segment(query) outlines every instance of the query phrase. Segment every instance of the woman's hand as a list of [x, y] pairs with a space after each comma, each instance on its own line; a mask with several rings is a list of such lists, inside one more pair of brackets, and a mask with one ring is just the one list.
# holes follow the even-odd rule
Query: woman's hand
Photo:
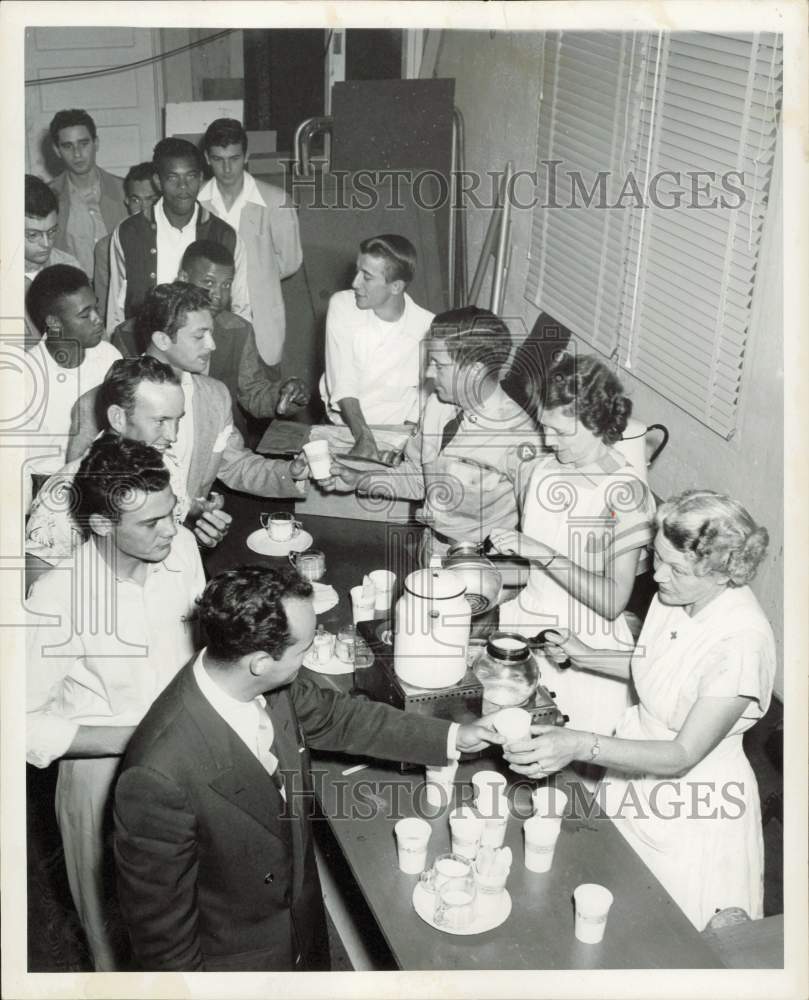
[[592, 658], [596, 655], [596, 651], [579, 640], [568, 628], [559, 628], [548, 629], [542, 649], [547, 658], [558, 665], [564, 664], [568, 659], [575, 666], [586, 665], [588, 656]]
[[539, 778], [562, 769], [572, 761], [586, 758], [589, 752], [584, 746], [586, 741], [588, 749], [592, 738], [591, 734], [554, 726], [534, 724], [531, 728], [532, 737], [506, 744], [503, 754], [512, 770], [532, 778]]
[[491, 542], [496, 551], [502, 554], [513, 554], [526, 559], [547, 563], [555, 554], [553, 549], [543, 543], [515, 530], [500, 530], [494, 529], [490, 535]]

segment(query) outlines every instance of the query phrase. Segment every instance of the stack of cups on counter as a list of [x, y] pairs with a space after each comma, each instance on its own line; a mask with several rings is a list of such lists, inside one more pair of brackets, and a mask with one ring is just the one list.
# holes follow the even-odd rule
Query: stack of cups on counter
[[525, 865], [531, 871], [541, 873], [549, 871], [552, 865], [555, 848], [568, 799], [567, 793], [551, 785], [543, 785], [532, 792], [533, 815], [525, 821], [523, 829], [525, 841]]
[[396, 579], [396, 575], [388, 570], [375, 570], [364, 576], [362, 584], [351, 588], [350, 592], [352, 604], [353, 620], [355, 624], [362, 621], [374, 620], [376, 611], [390, 611]]

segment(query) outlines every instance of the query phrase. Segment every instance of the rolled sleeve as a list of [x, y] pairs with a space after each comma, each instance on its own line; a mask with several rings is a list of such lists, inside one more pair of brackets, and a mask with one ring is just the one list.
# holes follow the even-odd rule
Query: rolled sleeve
[[26, 761], [38, 768], [45, 768], [65, 755], [73, 741], [79, 728], [78, 724], [64, 718], [51, 712], [29, 712], [27, 719]]

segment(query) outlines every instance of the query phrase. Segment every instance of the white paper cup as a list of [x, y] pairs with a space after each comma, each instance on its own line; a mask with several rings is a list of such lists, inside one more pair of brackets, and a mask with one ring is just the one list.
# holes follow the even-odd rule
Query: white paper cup
[[496, 848], [502, 847], [505, 839], [507, 827], [507, 818], [499, 819], [485, 819], [480, 845], [482, 847], [486, 846]]
[[451, 847], [452, 853], [470, 860], [475, 860], [484, 828], [484, 821], [479, 817], [466, 805], [453, 811], [449, 817], [451, 836]]
[[602, 940], [605, 930], [608, 913], [614, 898], [610, 890], [600, 885], [592, 883], [580, 884], [573, 892], [575, 907], [575, 935], [578, 940], [585, 943], [598, 943]]
[[353, 620], [355, 624], [362, 621], [371, 620], [374, 618], [374, 601], [372, 597], [369, 603], [364, 601], [362, 595], [363, 587], [359, 585], [351, 588], [350, 592], [352, 604], [352, 610]]
[[375, 587], [375, 608], [378, 610], [386, 610], [390, 609], [392, 602], [393, 591], [396, 581], [396, 574], [387, 570], [375, 570], [368, 574]]
[[507, 785], [507, 778], [498, 772], [491, 770], [483, 770], [473, 774], [472, 781], [475, 794], [475, 801], [476, 807], [484, 817], [503, 815], [503, 800], [505, 796]]
[[394, 831], [396, 838], [399, 869], [405, 874], [419, 874], [425, 869], [428, 843], [432, 832], [429, 823], [417, 817], [409, 817], [400, 820], [395, 824]]
[[443, 767], [425, 768], [426, 799], [429, 805], [436, 809], [441, 809], [452, 803], [454, 780], [458, 767], [458, 761], [454, 761]]
[[525, 866], [529, 871], [540, 873], [549, 871], [552, 865], [554, 852], [562, 821], [535, 815], [526, 820], [523, 826], [525, 858]]
[[331, 462], [328, 442], [322, 439], [309, 442], [303, 445], [303, 450], [306, 456], [310, 471], [313, 478], [318, 479], [323, 479], [328, 478], [331, 474]]
[[487, 721], [493, 725], [497, 732], [505, 736], [509, 742], [516, 742], [530, 736], [531, 716], [525, 709], [514, 706], [502, 709], [488, 717]]
[[488, 897], [489, 901], [504, 890], [511, 868], [493, 875], [481, 875], [477, 866], [479, 861], [476, 860], [474, 869], [479, 901], [485, 903]]
[[532, 792], [533, 815], [561, 820], [565, 815], [569, 799], [567, 793], [552, 785], [541, 785]]

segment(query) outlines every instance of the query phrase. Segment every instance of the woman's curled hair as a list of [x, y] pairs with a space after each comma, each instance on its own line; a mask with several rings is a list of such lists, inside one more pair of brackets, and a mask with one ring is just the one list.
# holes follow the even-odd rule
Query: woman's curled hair
[[562, 408], [579, 419], [584, 426], [602, 440], [605, 444], [612, 445], [621, 438], [632, 412], [632, 401], [625, 396], [622, 383], [606, 364], [593, 356], [563, 353], [552, 365], [548, 373], [545, 409]]
[[744, 507], [728, 496], [708, 490], [688, 490], [666, 501], [657, 511], [657, 524], [670, 544], [679, 551], [691, 556], [698, 576], [712, 571], [727, 576], [730, 586], [739, 587], [752, 581], [767, 550], [769, 539], [767, 530], [757, 525]]

